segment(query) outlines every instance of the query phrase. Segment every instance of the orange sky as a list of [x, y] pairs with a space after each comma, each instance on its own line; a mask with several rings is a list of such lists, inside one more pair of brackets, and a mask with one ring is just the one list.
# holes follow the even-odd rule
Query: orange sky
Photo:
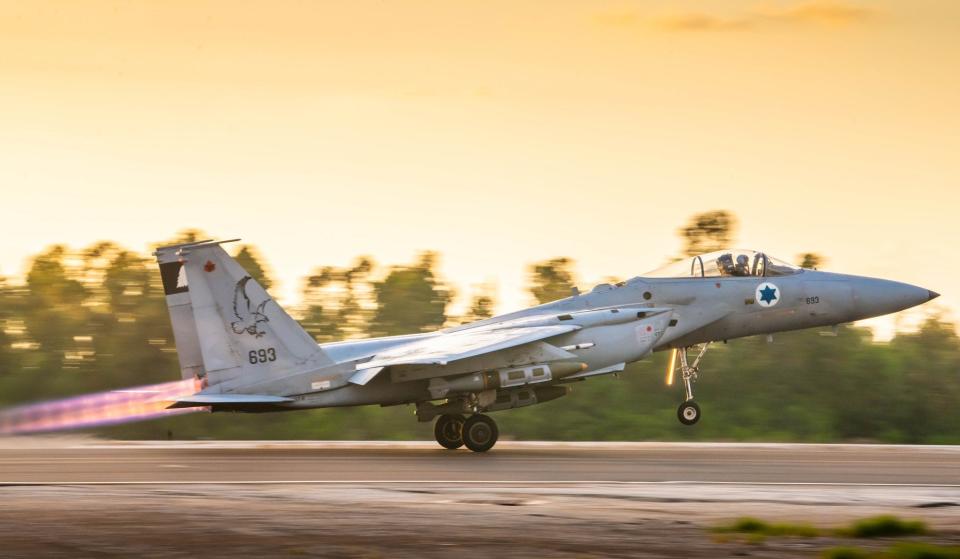
[[694, 212], [718, 208], [733, 210], [743, 223], [737, 244], [789, 259], [808, 249], [827, 255], [827, 269], [910, 281], [943, 293], [940, 305], [953, 310], [960, 305], [955, 289], [960, 260], [953, 256], [960, 203], [960, 3], [903, 1], [633, 2], [233, 2], [0, 2], [0, 182], [4, 189], [4, 235], [0, 236], [0, 274], [18, 276], [26, 257], [57, 241], [79, 246], [109, 237], [138, 250], [185, 227], [199, 227], [221, 238], [241, 237], [261, 248], [281, 282], [279, 296], [294, 299], [300, 277], [319, 264], [347, 264], [354, 255], [369, 254], [382, 263], [406, 263], [421, 248], [441, 251], [443, 273], [465, 295], [478, 283], [496, 283], [502, 311], [525, 305], [525, 265], [559, 254], [575, 258], [585, 287], [607, 276], [629, 277], [659, 265], [679, 248], [675, 230]]

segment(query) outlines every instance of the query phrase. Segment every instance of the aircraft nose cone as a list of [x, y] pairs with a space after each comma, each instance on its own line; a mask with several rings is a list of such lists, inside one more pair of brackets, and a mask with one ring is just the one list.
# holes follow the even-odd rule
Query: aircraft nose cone
[[930, 290], [928, 290], [928, 301], [932, 300], [940, 296], [940, 294], [934, 291]]
[[856, 284], [854, 290], [856, 295], [857, 309], [863, 317], [872, 317], [900, 311], [909, 308], [925, 303], [938, 295], [930, 290], [909, 284], [874, 278], [861, 278]]

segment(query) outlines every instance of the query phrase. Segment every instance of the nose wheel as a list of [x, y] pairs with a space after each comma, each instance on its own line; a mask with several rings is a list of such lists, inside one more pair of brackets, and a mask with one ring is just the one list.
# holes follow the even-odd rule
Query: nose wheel
[[708, 343], [701, 344], [698, 354], [691, 364], [688, 358], [688, 352], [689, 348], [681, 348], [678, 350], [680, 364], [681, 376], [683, 382], [685, 397], [685, 401], [678, 406], [677, 415], [680, 422], [685, 425], [693, 425], [699, 421], [701, 414], [700, 406], [694, 401], [693, 386], [698, 377], [699, 365], [710, 344]]
[[685, 425], [692, 425], [698, 422], [701, 414], [700, 408], [694, 401], [690, 400], [683, 403], [678, 407], [677, 414], [679, 421]]

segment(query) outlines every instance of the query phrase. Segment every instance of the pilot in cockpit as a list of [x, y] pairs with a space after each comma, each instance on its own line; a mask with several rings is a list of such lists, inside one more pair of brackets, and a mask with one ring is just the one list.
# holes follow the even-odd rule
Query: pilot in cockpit
[[717, 258], [716, 265], [722, 276], [730, 276], [735, 275], [735, 266], [731, 253], [724, 253]]
[[750, 276], [749, 258], [746, 254], [742, 254], [737, 256], [736, 260], [736, 264], [734, 272], [734, 275], [744, 277]]

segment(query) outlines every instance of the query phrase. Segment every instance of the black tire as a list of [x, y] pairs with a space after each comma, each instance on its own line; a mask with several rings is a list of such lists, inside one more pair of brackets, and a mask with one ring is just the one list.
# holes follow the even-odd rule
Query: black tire
[[692, 425], [698, 422], [701, 415], [701, 411], [699, 407], [693, 400], [684, 402], [680, 405], [677, 411], [677, 416], [680, 422], [686, 425]]
[[461, 431], [465, 421], [462, 415], [445, 414], [440, 416], [436, 421], [434, 432], [436, 441], [442, 446], [447, 449], [454, 450], [464, 445]]
[[486, 452], [494, 446], [498, 437], [498, 429], [494, 420], [487, 416], [482, 414], [476, 414], [466, 419], [463, 425], [462, 432], [463, 443], [472, 451], [477, 452]]

